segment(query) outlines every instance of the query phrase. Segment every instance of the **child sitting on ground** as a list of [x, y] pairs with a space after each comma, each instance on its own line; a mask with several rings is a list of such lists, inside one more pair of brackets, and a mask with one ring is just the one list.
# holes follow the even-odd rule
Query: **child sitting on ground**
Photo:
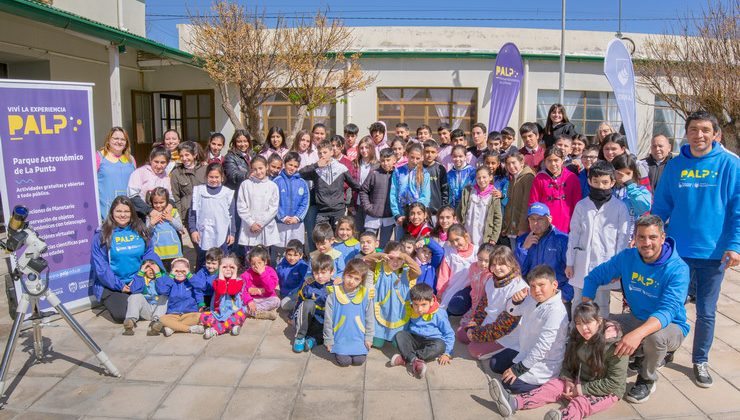
[[359, 238], [360, 246], [360, 252], [355, 256], [358, 257], [363, 258], [374, 253], [383, 251], [378, 249], [379, 243], [376, 233], [373, 231], [366, 231], [361, 234]]
[[328, 293], [327, 286], [330, 286], [335, 273], [334, 262], [328, 254], [320, 254], [311, 259], [311, 269], [312, 275], [307, 278], [299, 293], [299, 302], [293, 315], [296, 331], [293, 347], [294, 352], [310, 351], [314, 346], [323, 344], [323, 334], [324, 312]]
[[273, 268], [269, 266], [269, 254], [265, 247], [258, 245], [250, 250], [248, 257], [250, 268], [243, 273], [241, 278], [244, 282], [242, 293], [242, 298], [245, 303], [254, 302], [254, 308], [249, 308], [248, 315], [258, 319], [276, 320], [277, 316], [277, 309], [280, 304], [280, 299], [276, 294], [275, 289], [278, 284], [278, 277], [276, 272]]
[[485, 243], [478, 248], [477, 257], [477, 261], [470, 266], [469, 273], [469, 282], [471, 302], [471, 308], [462, 316], [457, 333], [464, 331], [465, 326], [469, 324], [477, 308], [479, 303], [485, 294], [485, 286], [487, 282], [491, 277], [489, 269], [489, 264], [490, 256], [496, 247], [489, 243]]
[[471, 307], [470, 291], [468, 275], [470, 266], [477, 260], [475, 249], [465, 228], [460, 224], [453, 224], [448, 230], [448, 243], [444, 246], [445, 254], [439, 270], [437, 285], [441, 306], [446, 309], [449, 315], [460, 316], [466, 313]]
[[359, 366], [365, 362], [368, 351], [372, 345], [375, 323], [373, 302], [370, 291], [363, 283], [369, 270], [367, 264], [361, 259], [352, 259], [347, 265], [343, 274], [342, 283], [334, 286], [327, 286], [329, 295], [326, 301], [323, 329], [324, 343], [328, 352], [334, 354], [335, 360], [338, 365], [344, 367], [351, 365]]
[[280, 307], [284, 310], [294, 310], [298, 297], [298, 293], [306, 277], [309, 267], [308, 263], [303, 258], [303, 253], [304, 245], [298, 239], [292, 239], [288, 241], [284, 257], [278, 265], [276, 270], [278, 275], [279, 293], [281, 300]]
[[506, 302], [517, 292], [523, 288], [527, 287], [527, 283], [521, 278], [521, 270], [512, 250], [507, 246], [496, 246], [490, 254], [488, 265], [488, 269], [491, 275], [485, 283], [484, 290], [470, 320], [466, 323], [461, 321], [461, 329], [457, 333], [457, 338], [463, 343], [468, 344], [468, 351], [471, 356], [477, 359], [485, 359], [503, 347], [496, 341], [505, 335], [514, 333], [520, 319], [506, 312]]
[[401, 250], [401, 245], [394, 241], [389, 241], [382, 253], [372, 254], [364, 258], [372, 270], [375, 288], [375, 317], [376, 321], [375, 334], [373, 341], [373, 346], [380, 348], [388, 341], [392, 341], [396, 333], [402, 329], [408, 320], [405, 310], [410, 288], [414, 286], [420, 273], [420, 268], [413, 258]]
[[558, 289], [558, 282], [554, 272], [549, 266], [540, 265], [533, 268], [527, 275], [528, 288], [524, 288], [512, 296], [506, 305], [507, 312], [514, 316], [521, 316], [521, 328], [517, 329], [518, 333], [502, 337], [498, 343], [505, 348], [492, 357], [490, 363], [491, 370], [502, 375], [503, 387], [513, 393], [525, 393], [533, 390], [559, 374], [565, 351], [568, 329], [568, 314]]
[[[213, 283], [214, 294], [209, 311], [203, 312], [200, 317], [201, 324], [205, 327], [204, 338], [208, 339], [230, 332], [234, 336], [238, 335], [247, 315], [248, 310], [242, 299], [242, 293], [244, 282], [238, 276], [239, 258], [234, 254], [222, 257], [217, 277]], [[255, 303], [251, 302], [252, 311]]]
[[138, 273], [134, 275], [133, 279], [129, 284], [130, 290], [130, 294], [127, 300], [127, 304], [126, 317], [123, 324], [124, 330], [122, 335], [134, 335], [134, 329], [139, 319], [150, 320], [148, 335], [159, 335], [159, 332], [155, 332], [152, 327], [159, 318], [166, 313], [166, 300], [162, 298], [157, 294], [156, 285], [162, 275], [159, 267], [156, 262], [147, 259], [143, 263]]
[[426, 237], [415, 243], [416, 251], [416, 259], [420, 267], [421, 273], [417, 280], [417, 284], [425, 283], [432, 287], [436, 296], [437, 290], [437, 271], [444, 257], [444, 251], [441, 245], [436, 240]]
[[161, 280], [157, 282], [156, 288], [159, 295], [167, 298], [167, 309], [166, 314], [161, 316], [159, 322], [155, 322], [151, 329], [157, 333], [163, 330], [165, 337], [169, 337], [175, 332], [202, 334], [204, 330], [203, 326], [199, 325], [200, 315], [199, 311], [205, 306], [203, 298], [204, 282], [192, 279], [189, 261], [184, 258], [175, 258], [171, 263], [172, 271], [169, 276], [163, 276]]
[[405, 307], [408, 323], [403, 330], [396, 334], [394, 339], [400, 353], [393, 355], [390, 362], [392, 366], [404, 366], [409, 362], [414, 375], [420, 379], [424, 378], [427, 368], [425, 362], [437, 359], [440, 365], [445, 365], [450, 363], [455, 341], [455, 334], [450, 324], [446, 313], [439, 305], [433, 293], [433, 289], [428, 284], [418, 284], [410, 289], [410, 297], [411, 303], [406, 303]]
[[545, 415], [546, 419], [576, 418], [581, 419], [605, 410], [616, 404], [626, 390], [626, 384], [628, 357], [619, 357], [615, 355], [617, 345], [623, 336], [618, 323], [600, 318], [598, 304], [589, 302], [578, 305], [573, 312], [573, 319], [576, 326], [571, 332], [559, 378], [554, 378], [532, 391], [515, 396], [506, 391], [498, 379], [490, 381], [489, 390], [498, 411], [504, 418], [513, 415], [517, 410], [531, 409], [563, 399], [567, 401], [567, 406], [558, 410], [551, 410]]
[[216, 247], [214, 247], [205, 252], [205, 261], [204, 266], [193, 275], [194, 282], [204, 282], [204, 302], [207, 308], [211, 303], [213, 295], [213, 283], [218, 276], [218, 271], [221, 260], [223, 257], [223, 249]]
[[[335, 242], [335, 237], [333, 229], [329, 223], [324, 222], [316, 225], [312, 233], [312, 238], [317, 249], [309, 254], [311, 261], [319, 255], [327, 255], [333, 260], [334, 269], [333, 278], [341, 278], [344, 270], [345, 264], [343, 256], [341, 252], [333, 247]], [[309, 275], [313, 272], [309, 269]]]

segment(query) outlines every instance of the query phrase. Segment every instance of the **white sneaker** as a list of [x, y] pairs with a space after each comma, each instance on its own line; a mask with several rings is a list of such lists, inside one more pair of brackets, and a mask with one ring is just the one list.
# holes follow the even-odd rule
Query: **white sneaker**
[[200, 325], [194, 325], [189, 327], [189, 332], [195, 334], [203, 334], [205, 330], [204, 326]]
[[203, 335], [204, 339], [210, 339], [218, 335], [218, 332], [213, 328], [206, 328]]
[[237, 325], [231, 328], [231, 335], [233, 336], [237, 336], [241, 333], [240, 332], [241, 327]]
[[174, 330], [170, 328], [165, 326], [163, 329], [163, 333], [165, 337], [167, 337], [171, 336], [174, 332]]

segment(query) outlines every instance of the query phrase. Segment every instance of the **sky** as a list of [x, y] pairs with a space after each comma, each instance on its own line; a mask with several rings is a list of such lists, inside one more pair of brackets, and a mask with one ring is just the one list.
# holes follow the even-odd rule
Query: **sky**
[[[262, 11], [269, 17], [280, 15], [288, 17], [313, 14], [318, 10], [325, 11], [330, 18], [341, 18], [347, 26], [436, 26], [497, 27], [552, 29], [561, 29], [561, 2], [556, 0], [522, 0], [514, 2], [492, 1], [452, 0], [363, 1], [357, 0], [259, 0], [255, 1], [233, 0], [251, 9]], [[656, 33], [673, 33], [677, 26], [677, 19], [686, 16], [689, 12], [707, 4], [707, 0], [622, 0], [621, 32]], [[209, 13], [213, 0], [146, 0], [147, 37], [177, 49], [178, 40], [176, 24], [189, 22], [189, 15]], [[566, 29], [603, 31], [616, 33], [619, 26], [619, 0], [566, 0]], [[734, 0], [719, 0], [727, 5]]]

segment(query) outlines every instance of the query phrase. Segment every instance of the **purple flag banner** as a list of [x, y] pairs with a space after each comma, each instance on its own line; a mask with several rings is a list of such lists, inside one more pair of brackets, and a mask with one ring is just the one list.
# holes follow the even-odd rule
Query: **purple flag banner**
[[519, 51], [515, 44], [511, 43], [506, 43], [499, 51], [496, 58], [493, 75], [489, 122], [488, 127], [489, 131], [499, 131], [508, 125], [516, 101], [518, 96], [523, 75], [523, 62]]
[[[8, 80], [0, 82], [0, 180], [4, 217], [7, 223], [14, 206], [23, 205], [29, 209], [28, 223], [48, 245], [48, 251], [42, 255], [49, 263], [49, 287], [70, 310], [89, 302], [91, 240], [99, 220], [94, 157], [94, 140], [92, 120], [92, 84]], [[44, 309], [49, 307], [48, 303], [42, 302]]]
[[632, 153], [639, 153], [637, 148], [638, 142], [637, 136], [636, 113], [635, 80], [633, 66], [630, 54], [623, 42], [619, 39], [615, 38], [608, 44], [606, 56], [604, 62], [604, 73], [613, 89], [624, 128], [629, 148]]

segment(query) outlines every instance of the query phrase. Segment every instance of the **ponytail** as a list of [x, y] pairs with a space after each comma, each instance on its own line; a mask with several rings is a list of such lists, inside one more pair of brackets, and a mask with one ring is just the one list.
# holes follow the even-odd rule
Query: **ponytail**
[[[424, 174], [422, 162], [424, 160], [420, 160], [415, 169], [416, 171], [416, 184], [419, 189], [422, 187]], [[412, 152], [418, 152], [423, 155], [423, 149], [421, 145], [417, 143], [412, 143], [407, 146], [406, 151], [407, 156]]]

